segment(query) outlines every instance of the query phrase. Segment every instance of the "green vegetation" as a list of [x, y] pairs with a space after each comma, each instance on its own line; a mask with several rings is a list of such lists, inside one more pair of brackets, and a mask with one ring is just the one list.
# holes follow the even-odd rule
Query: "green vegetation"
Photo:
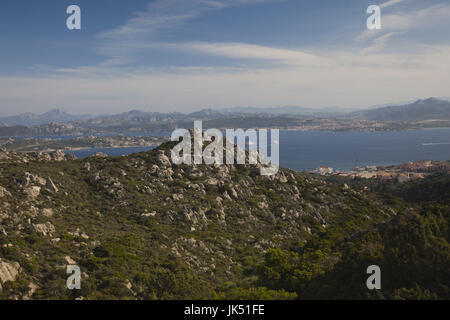
[[[449, 175], [443, 173], [423, 180], [400, 184], [392, 182], [380, 184], [370, 181], [351, 181], [334, 178], [330, 179], [283, 169], [274, 177], [255, 176], [255, 168], [249, 165], [233, 166], [177, 166], [167, 163], [168, 148], [174, 143], [167, 143], [155, 150], [119, 158], [93, 157], [81, 160], [48, 161], [7, 153], [0, 153], [0, 262], [12, 266], [19, 265], [14, 281], [1, 282], [0, 299], [7, 299], [223, 299], [449, 299], [449, 268]], [[66, 265], [76, 263], [82, 271], [82, 290], [67, 290], [66, 285]], [[366, 268], [372, 264], [380, 265], [382, 273], [382, 290], [371, 291], [366, 288]]]

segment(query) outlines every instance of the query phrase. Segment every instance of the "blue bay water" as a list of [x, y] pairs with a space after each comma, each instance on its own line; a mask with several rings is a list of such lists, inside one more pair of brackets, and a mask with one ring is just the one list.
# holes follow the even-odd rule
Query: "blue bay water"
[[94, 148], [78, 150], [64, 150], [65, 154], [66, 153], [74, 154], [77, 158], [85, 158], [93, 155], [100, 152], [108, 155], [109, 156], [115, 156], [113, 157], [119, 156], [130, 155], [128, 154], [143, 152], [151, 150], [157, 147], [153, 146], [150, 147], [136, 147], [114, 148]]
[[[358, 166], [371, 165], [390, 165], [403, 163], [408, 161], [429, 160], [450, 160], [450, 128], [444, 129], [436, 129], [381, 132], [345, 132], [323, 131], [280, 131], [280, 162], [281, 166], [300, 171], [308, 171], [313, 170], [320, 166], [330, 166], [339, 170], [352, 170], [356, 162]], [[148, 151], [155, 147], [129, 147], [125, 148], [88, 149], [68, 152], [82, 158], [101, 152], [111, 156], [119, 156], [137, 152]]]
[[357, 162], [358, 166], [371, 165], [388, 165], [404, 163], [408, 161], [429, 160], [450, 160], [450, 128], [440, 129], [381, 132], [339, 132], [317, 131], [286, 131], [280, 132], [280, 165], [296, 170], [312, 170], [321, 165], [328, 166], [341, 170], [352, 170]]

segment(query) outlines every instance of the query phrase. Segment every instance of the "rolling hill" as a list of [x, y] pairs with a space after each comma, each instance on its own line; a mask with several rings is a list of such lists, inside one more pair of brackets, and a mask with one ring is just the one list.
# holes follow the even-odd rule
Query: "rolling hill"
[[381, 121], [407, 121], [411, 122], [413, 121], [436, 120], [450, 120], [450, 103], [449, 101], [432, 98], [427, 98], [429, 99], [419, 100], [410, 104], [399, 106], [384, 107], [370, 110], [358, 111], [348, 115], [352, 118]]
[[19, 115], [4, 117], [0, 117], [0, 123], [12, 126], [26, 126], [39, 125], [46, 124], [54, 122], [68, 122], [72, 121], [85, 120], [93, 117], [89, 115], [73, 115], [65, 112], [58, 109], [54, 109], [42, 114], [26, 113]]
[[[276, 176], [259, 176], [259, 165], [195, 166], [173, 164], [168, 156], [175, 143], [169, 142], [152, 151], [117, 158], [100, 155], [78, 160], [56, 153], [46, 156], [39, 153], [22, 154], [0, 151], [0, 299], [144, 299], [313, 299], [334, 298], [357, 299], [408, 299], [429, 298], [448, 299], [448, 207], [438, 199], [413, 203], [402, 197], [403, 191], [421, 186], [398, 185], [389, 202], [387, 196], [346, 180], [333, 182], [322, 177], [281, 168]], [[367, 265], [379, 264], [383, 271], [383, 288], [375, 293], [365, 287]], [[66, 265], [80, 266], [82, 277], [81, 290], [66, 290]], [[449, 175], [441, 175], [437, 185], [431, 180], [427, 182], [429, 192], [445, 193], [441, 186], [448, 185]]]

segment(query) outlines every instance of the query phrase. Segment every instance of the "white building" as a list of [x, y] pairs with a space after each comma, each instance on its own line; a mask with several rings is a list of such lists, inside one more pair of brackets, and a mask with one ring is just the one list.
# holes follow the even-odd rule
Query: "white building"
[[324, 166], [319, 166], [317, 170], [319, 174], [323, 175], [332, 174], [334, 170], [333, 169], [332, 167]]

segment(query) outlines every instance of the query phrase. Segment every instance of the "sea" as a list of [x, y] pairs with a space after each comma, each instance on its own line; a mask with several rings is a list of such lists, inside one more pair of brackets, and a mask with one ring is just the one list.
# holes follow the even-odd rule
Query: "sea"
[[[311, 171], [320, 166], [327, 166], [332, 167], [336, 170], [350, 171], [356, 166], [360, 167], [368, 165], [395, 165], [410, 161], [427, 160], [450, 160], [450, 128], [440, 128], [436, 129], [430, 129], [399, 131], [371, 132], [361, 132], [347, 131], [343, 132], [331, 131], [280, 131], [279, 147], [280, 165], [298, 171]], [[147, 151], [155, 147], [128, 147], [126, 148], [109, 148], [103, 149], [99, 148], [79, 150], [75, 151], [71, 150], [66, 152], [75, 154], [79, 158], [85, 158], [98, 152], [102, 152], [110, 156], [121, 156], [133, 153]], [[167, 132], [160, 135], [171, 135]], [[154, 132], [147, 135], [155, 135]]]

